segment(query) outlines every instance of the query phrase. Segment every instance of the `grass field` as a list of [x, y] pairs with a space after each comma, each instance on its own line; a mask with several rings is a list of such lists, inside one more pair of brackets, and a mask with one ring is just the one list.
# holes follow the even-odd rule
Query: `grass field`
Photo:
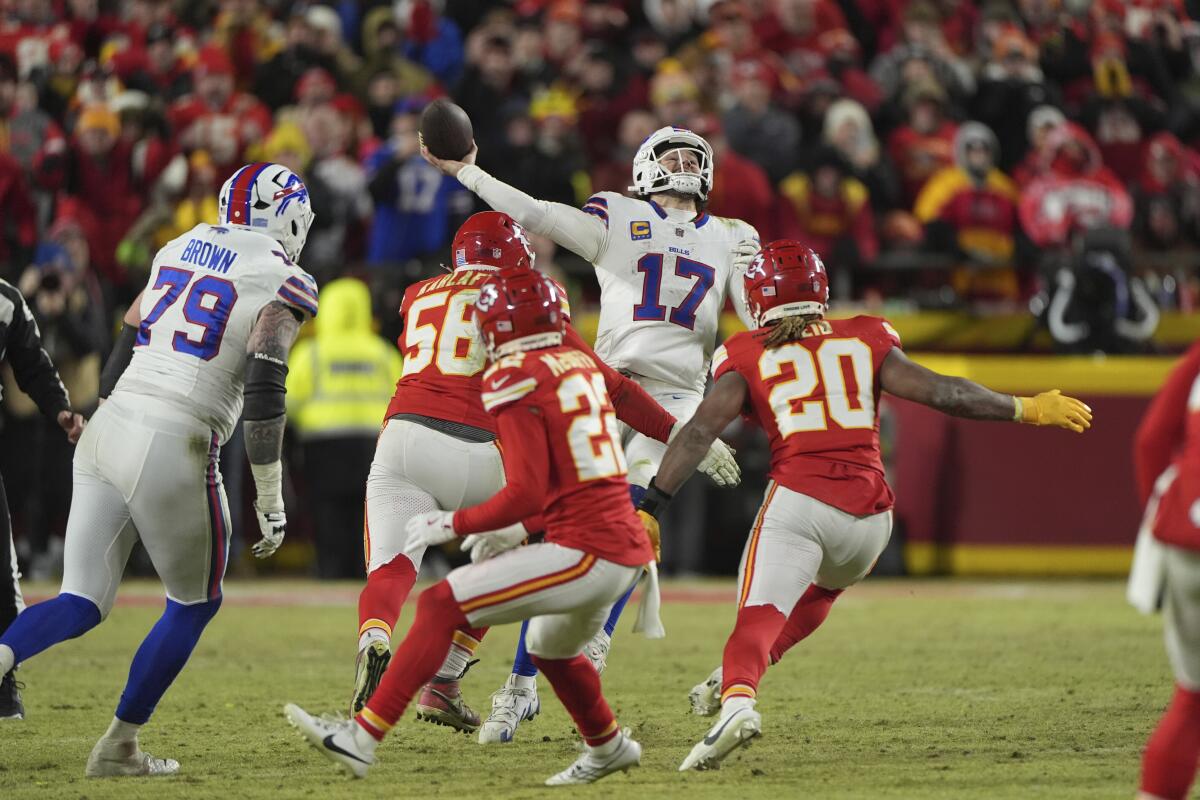
[[[765, 737], [718, 772], [679, 774], [675, 768], [708, 724], [688, 713], [686, 692], [716, 665], [732, 621], [731, 583], [668, 584], [664, 616], [669, 638], [652, 642], [629, 633], [631, 613], [618, 631], [603, 685], [622, 724], [632, 726], [646, 750], [641, 768], [571, 793], [587, 797], [790, 798], [1130, 798], [1136, 783], [1141, 746], [1172, 691], [1157, 619], [1142, 618], [1123, 603], [1123, 587], [1116, 583], [987, 583], [871, 580], [842, 597], [825, 626], [769, 672], [760, 688]], [[543, 681], [543, 715], [520, 729], [516, 744], [484, 749], [471, 738], [406, 717], [380, 750], [380, 761], [365, 782], [352, 782], [307, 747], [281, 716], [281, 705], [289, 700], [315, 711], [341, 710], [348, 698], [353, 669], [356, 586], [282, 583], [228, 583], [226, 604], [141, 738], [147, 751], [181, 761], [182, 775], [161, 780], [86, 780], [82, 770], [91, 746], [110, 720], [132, 653], [160, 611], [156, 585], [134, 583], [123, 588], [124, 601], [101, 628], [30, 661], [20, 672], [28, 714], [25, 722], [0, 722], [0, 798], [147, 798], [548, 797], [540, 782], [575, 758], [575, 737], [568, 719]], [[464, 688], [471, 703], [486, 713], [489, 694], [507, 675], [516, 628], [493, 630]]]

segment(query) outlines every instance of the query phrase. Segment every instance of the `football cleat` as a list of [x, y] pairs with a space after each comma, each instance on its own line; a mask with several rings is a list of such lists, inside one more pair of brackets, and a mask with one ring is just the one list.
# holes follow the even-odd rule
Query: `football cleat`
[[701, 716], [712, 716], [720, 710], [723, 678], [723, 666], [718, 666], [709, 676], [706, 680], [694, 686], [689, 693], [689, 699], [693, 714]]
[[20, 693], [23, 685], [17, 682], [14, 668], [0, 679], [0, 719], [9, 719], [24, 720], [24, 709]]
[[101, 737], [90, 753], [84, 773], [88, 777], [146, 776], [152, 777], [173, 775], [179, 772], [180, 764], [176, 760], [156, 758], [142, 751], [136, 738], [121, 741]]
[[606, 663], [611, 644], [611, 636], [605, 631], [601, 629], [589, 642], [585, 647], [583, 653], [595, 668], [598, 674], [602, 674], [606, 667]]
[[492, 696], [492, 711], [480, 728], [478, 740], [480, 744], [512, 742], [518, 726], [521, 722], [531, 720], [540, 712], [540, 702], [537, 695], [536, 684], [528, 688], [517, 686], [517, 675], [510, 675], [504, 686]]
[[416, 719], [447, 726], [465, 733], [472, 733], [479, 729], [481, 723], [479, 715], [462, 701], [459, 680], [445, 681], [436, 679], [424, 686], [416, 707]]
[[701, 741], [697, 743], [679, 767], [679, 771], [718, 769], [720, 762], [740, 747], [746, 746], [755, 738], [761, 736], [761, 715], [750, 706], [743, 706], [721, 717]]
[[351, 705], [351, 717], [360, 713], [376, 690], [390, 661], [391, 653], [389, 643], [382, 639], [374, 639], [359, 652], [356, 664], [356, 672], [355, 687]]
[[626, 772], [634, 766], [640, 766], [642, 750], [640, 743], [632, 739], [630, 729], [626, 728], [619, 735], [621, 740], [615, 751], [605, 757], [596, 756], [593, 748], [586, 748], [584, 753], [567, 769], [549, 778], [544, 783], [549, 786], [589, 784], [615, 772]]
[[369, 735], [352, 719], [344, 720], [331, 720], [314, 717], [290, 702], [284, 706], [284, 713], [292, 726], [298, 729], [307, 741], [327, 758], [340, 766], [356, 778], [364, 778], [369, 768], [376, 760], [372, 752], [368, 752], [364, 746]]

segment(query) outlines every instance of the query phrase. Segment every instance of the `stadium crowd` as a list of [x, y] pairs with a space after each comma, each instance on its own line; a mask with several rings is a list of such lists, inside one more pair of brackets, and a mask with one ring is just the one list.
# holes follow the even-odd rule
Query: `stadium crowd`
[[[141, 289], [155, 250], [199, 221], [216, 222], [216, 191], [241, 163], [256, 160], [280, 162], [304, 177], [317, 216], [300, 264], [323, 285], [343, 276], [365, 280], [384, 336], [394, 338], [401, 288], [436, 269], [458, 221], [475, 209], [473, 196], [420, 158], [417, 130], [421, 109], [432, 98], [449, 94], [472, 118], [481, 167], [536, 197], [579, 205], [598, 190], [626, 190], [637, 144], [660, 125], [690, 126], [709, 139], [717, 156], [710, 212], [750, 221], [766, 241], [785, 236], [804, 240], [826, 258], [837, 299], [871, 300], [898, 294], [923, 302], [999, 301], [1019, 308], [1048, 281], [1047, 258], [1070, 253], [1087, 230], [1128, 231], [1119, 268], [1141, 274], [1159, 305], [1189, 310], [1195, 305], [1200, 244], [1200, 3], [1193, 0], [545, 0], [326, 0], [2, 0], [0, 9], [0, 275], [24, 290], [78, 409], [94, 408], [99, 368], [124, 305]], [[69, 451], [16, 391], [5, 391], [5, 458], [31, 489], [13, 489], [15, 510], [35, 532], [49, 530], [67, 506], [55, 493], [70, 485]], [[590, 269], [538, 239], [539, 266], [564, 275], [575, 294], [596, 300]]]

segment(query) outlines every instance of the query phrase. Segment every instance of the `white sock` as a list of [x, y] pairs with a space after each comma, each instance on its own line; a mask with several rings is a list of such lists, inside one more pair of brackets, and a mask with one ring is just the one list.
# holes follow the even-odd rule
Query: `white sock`
[[436, 678], [445, 681], [457, 680], [466, 669], [473, 653], [458, 643], [452, 643], [442, 665], [436, 673]]
[[721, 717], [724, 718], [729, 716], [743, 708], [753, 709], [756, 704], [756, 700], [745, 696], [734, 696], [725, 701], [722, 705], [721, 710]]
[[12, 649], [6, 645], [0, 644], [0, 677], [2, 677], [10, 671], [15, 665], [15, 655]]
[[523, 689], [536, 690], [536, 676], [525, 676], [513, 674], [510, 677], [511, 685], [517, 689]]
[[351, 729], [354, 742], [359, 751], [367, 755], [373, 755], [380, 742], [376, 739], [359, 723], [355, 722]]
[[363, 632], [360, 636], [358, 644], [358, 649], [360, 652], [368, 647], [374, 640], [382, 641], [390, 647], [390, 641], [384, 629], [372, 627]]
[[113, 720], [108, 729], [102, 738], [112, 741], [121, 742], [135, 741], [138, 733], [142, 725], [126, 722], [114, 716]]
[[587, 746], [592, 755], [602, 758], [609, 756], [616, 752], [623, 742], [624, 736], [623, 731], [618, 731], [618, 733], [606, 742], [597, 746]]

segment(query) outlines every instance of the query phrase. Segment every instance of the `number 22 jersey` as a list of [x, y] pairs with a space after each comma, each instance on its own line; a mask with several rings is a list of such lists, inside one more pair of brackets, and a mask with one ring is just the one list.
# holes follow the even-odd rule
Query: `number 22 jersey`
[[769, 436], [771, 454], [769, 477], [784, 488], [813, 497], [853, 515], [864, 516], [887, 510], [894, 504], [894, 495], [886, 482], [879, 444], [879, 369], [892, 348], [901, 346], [899, 336], [884, 319], [862, 315], [851, 319], [813, 322], [799, 340], [768, 348], [764, 344], [772, 329], [767, 327], [732, 335], [713, 357], [714, 380], [734, 370], [748, 383], [747, 416], [757, 421]]
[[212, 428], [222, 444], [231, 436], [243, 404], [243, 377], [248, 339], [264, 306], [276, 300], [300, 312], [305, 319], [317, 315], [317, 288], [314, 279], [288, 259], [278, 242], [266, 235], [241, 226], [218, 226], [203, 223], [165, 245], [155, 257], [140, 303], [140, 321], [131, 361], [114, 390], [114, 394], [153, 397], [185, 411]]

